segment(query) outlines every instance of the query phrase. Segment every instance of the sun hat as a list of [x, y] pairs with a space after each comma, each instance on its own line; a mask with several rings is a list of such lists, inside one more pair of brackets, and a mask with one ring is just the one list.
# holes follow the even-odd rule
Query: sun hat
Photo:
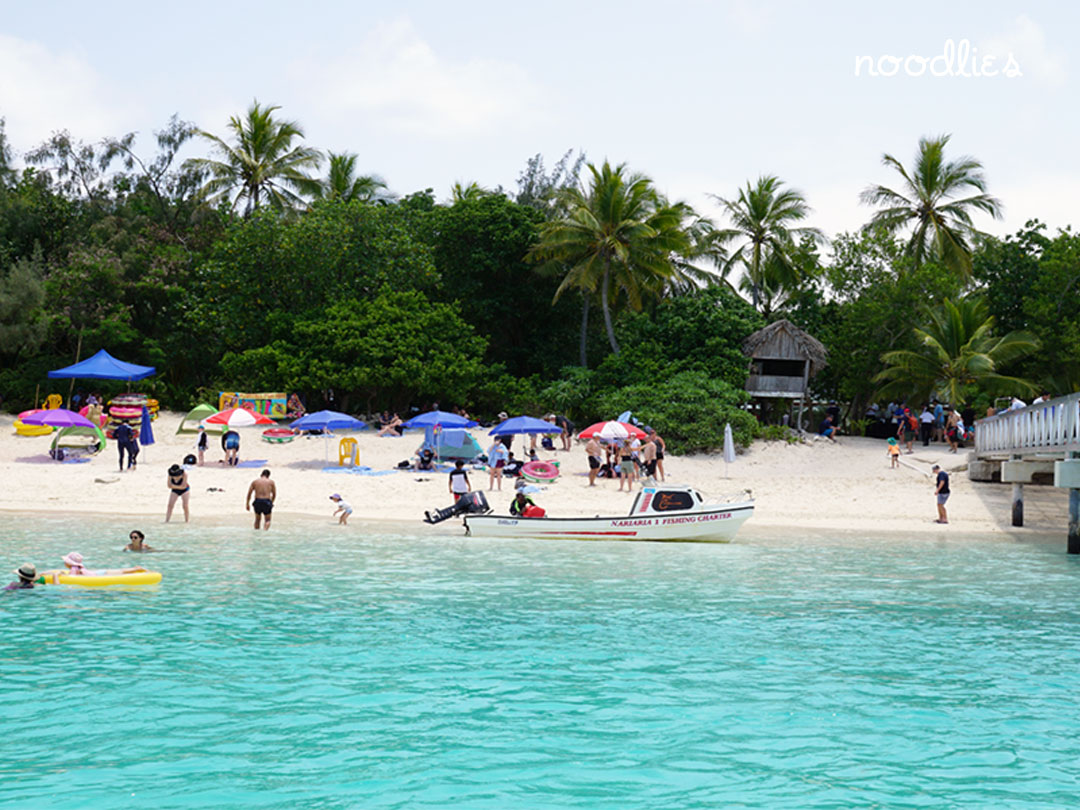
[[18, 568], [13, 573], [23, 579], [32, 579], [36, 578], [37, 574], [35, 566], [29, 563], [25, 563]]
[[183, 470], [181, 466], [174, 463], [168, 470], [168, 474], [171, 476], [176, 476], [182, 474]]
[[504, 411], [503, 411], [499, 413], [497, 418], [501, 420], [505, 420], [508, 418], [508, 414]]
[[67, 564], [74, 566], [83, 566], [83, 557], [79, 552], [73, 551], [62, 558], [62, 561]]
[[335, 493], [330, 496], [329, 496], [331, 500], [340, 500], [341, 498], [340, 494]]
[[896, 445], [898, 440], [894, 437], [889, 437], [888, 442], [889, 445]]

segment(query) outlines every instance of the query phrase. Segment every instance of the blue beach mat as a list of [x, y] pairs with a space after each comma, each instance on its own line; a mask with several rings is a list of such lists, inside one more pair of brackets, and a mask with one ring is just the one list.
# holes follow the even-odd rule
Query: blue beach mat
[[264, 466], [268, 464], [268, 460], [249, 460], [243, 461], [234, 466], [241, 468], [251, 468]]

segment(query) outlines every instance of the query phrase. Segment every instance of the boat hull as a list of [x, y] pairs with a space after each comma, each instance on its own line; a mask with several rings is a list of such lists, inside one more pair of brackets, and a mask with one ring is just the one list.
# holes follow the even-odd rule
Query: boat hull
[[464, 515], [466, 535], [481, 537], [598, 540], [698, 542], [728, 542], [734, 538], [742, 523], [752, 515], [754, 506], [752, 502], [712, 505], [689, 511], [658, 514], [587, 518], [523, 518], [493, 515]]

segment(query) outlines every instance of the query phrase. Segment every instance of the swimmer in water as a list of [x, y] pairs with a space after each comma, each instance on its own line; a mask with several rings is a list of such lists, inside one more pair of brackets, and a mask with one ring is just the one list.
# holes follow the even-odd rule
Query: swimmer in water
[[157, 550], [144, 543], [145, 535], [139, 530], [132, 530], [129, 536], [130, 543], [123, 548], [124, 552], [156, 552]]

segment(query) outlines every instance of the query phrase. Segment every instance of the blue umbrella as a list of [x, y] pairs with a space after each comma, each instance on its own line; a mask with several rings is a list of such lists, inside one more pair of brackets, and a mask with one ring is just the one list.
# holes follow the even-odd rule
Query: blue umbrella
[[366, 423], [352, 416], [339, 412], [327, 410], [323, 410], [314, 413], [308, 414], [294, 421], [290, 426], [296, 430], [322, 430], [345, 429], [366, 429]]
[[478, 423], [455, 414], [436, 410], [427, 413], [421, 414], [403, 423], [404, 428], [425, 427], [464, 428], [476, 427]]
[[144, 446], [151, 445], [155, 442], [151, 425], [151, 420], [149, 411], [147, 406], [143, 405], [142, 409], [140, 430], [139, 441]]
[[505, 420], [490, 431], [488, 435], [497, 436], [519, 434], [547, 434], [559, 432], [559, 427], [547, 421], [527, 416], [519, 416]]

